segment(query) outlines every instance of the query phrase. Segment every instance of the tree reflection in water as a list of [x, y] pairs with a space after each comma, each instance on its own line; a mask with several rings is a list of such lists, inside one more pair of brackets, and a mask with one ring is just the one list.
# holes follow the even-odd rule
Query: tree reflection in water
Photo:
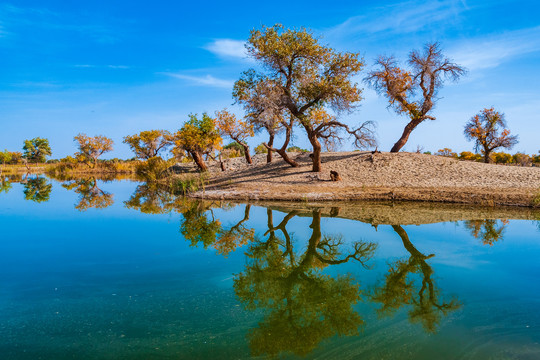
[[4, 192], [4, 193], [8, 193], [12, 186], [11, 182], [7, 176], [1, 176], [0, 179], [0, 194]]
[[129, 200], [125, 201], [124, 204], [127, 208], [134, 209], [146, 214], [161, 214], [169, 212], [174, 209], [174, 204], [175, 196], [170, 193], [167, 189], [165, 189], [156, 183], [144, 183], [138, 186], [132, 195]]
[[[454, 298], [447, 301], [439, 299], [439, 290], [434, 282], [432, 267], [425, 261], [435, 256], [434, 254], [424, 255], [414, 247], [405, 230], [400, 225], [392, 225], [393, 230], [400, 236], [405, 248], [410, 254], [409, 259], [400, 259], [391, 264], [383, 283], [375, 288], [371, 295], [371, 300], [382, 305], [376, 312], [381, 316], [391, 316], [400, 308], [407, 305], [411, 306], [409, 313], [409, 320], [414, 323], [420, 322], [426, 331], [434, 333], [443, 316], [460, 308], [461, 304]], [[419, 279], [411, 279], [413, 275], [419, 275]]]
[[508, 220], [501, 220], [488, 219], [484, 220], [469, 220], [464, 222], [465, 228], [471, 232], [471, 235], [477, 239], [481, 239], [483, 244], [492, 246], [496, 242], [503, 239], [504, 231], [509, 222]]
[[186, 240], [190, 241], [192, 246], [196, 246], [200, 243], [205, 248], [212, 246], [219, 253], [226, 256], [237, 248], [246, 244], [254, 239], [254, 229], [245, 227], [245, 222], [249, 220], [249, 216], [251, 205], [247, 204], [244, 211], [244, 217], [236, 224], [228, 228], [224, 227], [220, 221], [215, 218], [213, 208], [218, 207], [223, 208], [231, 205], [225, 204], [218, 204], [214, 202], [206, 202], [190, 200], [185, 200], [180, 208], [183, 215], [180, 231]]
[[28, 200], [40, 203], [49, 201], [52, 188], [52, 184], [48, 182], [45, 177], [37, 177], [33, 178], [28, 178], [22, 181], [24, 184], [24, 188], [23, 192], [26, 200]]
[[[345, 243], [341, 236], [323, 235], [321, 228], [322, 210], [316, 209], [311, 211], [311, 234], [304, 251], [300, 252], [287, 228], [289, 222], [295, 217], [305, 215], [301, 210], [294, 210], [287, 213], [279, 224], [274, 225], [273, 210], [267, 209], [267, 230], [261, 238], [255, 238], [254, 231], [246, 226], [251, 206], [246, 204], [243, 219], [226, 229], [216, 217], [212, 208], [225, 206], [219, 202], [186, 201], [181, 211], [183, 215], [181, 233], [194, 246], [212, 247], [225, 256], [240, 246], [249, 244], [246, 254], [247, 262], [244, 271], [234, 276], [234, 289], [237, 296], [248, 310], [264, 309], [266, 314], [257, 327], [249, 331], [248, 339], [253, 355], [281, 356], [284, 352], [304, 356], [313, 351], [320, 342], [335, 335], [344, 336], [357, 335], [364, 321], [352, 307], [361, 299], [360, 284], [350, 275], [328, 275], [322, 271], [329, 266], [354, 261], [367, 269], [367, 263], [373, 256], [377, 247], [375, 243], [359, 241], [350, 244], [348, 252], [344, 252]], [[440, 300], [440, 291], [435, 284], [432, 267], [426, 261], [435, 255], [424, 255], [414, 247], [404, 229], [394, 224], [393, 229], [400, 237], [404, 247], [410, 254], [409, 259], [401, 259], [391, 264], [387, 274], [367, 295], [367, 299], [382, 305], [377, 311], [380, 316], [391, 316], [404, 306], [408, 308], [409, 320], [413, 323], [420, 323], [427, 332], [435, 332], [442, 318], [462, 306], [457, 299]], [[336, 214], [336, 209], [332, 209], [331, 216]]]
[[90, 177], [88, 178], [80, 179], [67, 182], [61, 185], [68, 190], [74, 190], [75, 193], [79, 194], [79, 201], [74, 207], [80, 211], [85, 211], [91, 208], [104, 209], [114, 204], [113, 195], [99, 188], [95, 177]]
[[[360, 299], [360, 285], [349, 275], [330, 276], [322, 273], [322, 269], [330, 265], [340, 264], [352, 260], [358, 261], [364, 268], [376, 249], [375, 243], [355, 242], [351, 253], [343, 254], [341, 249], [344, 244], [341, 237], [323, 236], [320, 223], [322, 211], [315, 209], [312, 213], [311, 233], [306, 250], [300, 255], [294, 249], [293, 241], [286, 228], [288, 221], [299, 213], [295, 211], [288, 213], [280, 224], [273, 226], [272, 211], [268, 210], [268, 224], [267, 239], [254, 241], [247, 252], [248, 262], [244, 271], [234, 277], [234, 288], [238, 297], [249, 310], [265, 309], [268, 313], [255, 329], [249, 331], [248, 338], [253, 355], [267, 354], [275, 357], [283, 352], [290, 352], [301, 356], [309, 354], [322, 340], [335, 335], [345, 336], [356, 335], [363, 321], [353, 307]], [[284, 238], [280, 239], [277, 234], [279, 230]]]

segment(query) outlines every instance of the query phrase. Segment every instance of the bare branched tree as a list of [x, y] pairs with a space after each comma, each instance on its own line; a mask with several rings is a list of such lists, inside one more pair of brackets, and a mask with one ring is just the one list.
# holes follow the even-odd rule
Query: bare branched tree
[[365, 81], [380, 94], [385, 96], [389, 102], [389, 107], [394, 109], [399, 114], [408, 116], [410, 120], [399, 139], [392, 148], [390, 152], [399, 152], [406, 143], [412, 131], [423, 121], [436, 119], [431, 112], [437, 100], [437, 94], [446, 79], [457, 81], [466, 71], [463, 67], [454, 63], [443, 55], [438, 43], [426, 44], [422, 52], [414, 50], [410, 53], [408, 63], [410, 70], [399, 67], [397, 60], [393, 57], [380, 56], [376, 61], [377, 69], [370, 72]]
[[[289, 164], [293, 167], [297, 167], [298, 163], [289, 157], [286, 151], [291, 139], [294, 122], [294, 119], [287, 115], [287, 111], [282, 101], [281, 93], [275, 82], [263, 76], [256, 74], [254, 70], [248, 70], [243, 74], [241, 79], [235, 83], [233, 94], [237, 102], [243, 105], [247, 113], [246, 117], [254, 127], [257, 133], [264, 129], [269, 133], [269, 141], [262, 144], [268, 149], [267, 162], [271, 162], [272, 158], [272, 152], [276, 152]], [[274, 147], [275, 136], [280, 132], [284, 133], [285, 138], [281, 147], [279, 148]]]

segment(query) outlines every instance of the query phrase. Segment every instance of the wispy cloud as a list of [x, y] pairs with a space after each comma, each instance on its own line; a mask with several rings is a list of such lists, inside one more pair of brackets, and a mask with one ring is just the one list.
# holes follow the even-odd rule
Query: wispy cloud
[[78, 68], [99, 68], [118, 69], [129, 69], [132, 67], [125, 65], [102, 65], [82, 64], [75, 64], [77, 65], [73, 65], [73, 67]]
[[20, 7], [8, 4], [0, 4], [0, 14], [2, 23], [0, 26], [0, 37], [3, 32], [2, 27], [9, 30], [9, 33], [17, 33], [17, 27], [23, 27], [28, 28], [30, 27], [42, 29], [59, 30], [78, 33], [99, 43], [114, 43], [119, 40], [118, 33], [113, 31], [107, 24], [96, 24], [89, 15], [71, 14], [63, 14], [51, 11], [45, 8]]
[[13, 84], [12, 86], [22, 88], [47, 88], [51, 89], [56, 88], [60, 88], [62, 85], [58, 83], [54, 82], [47, 82], [27, 81], [24, 81]]
[[216, 78], [210, 75], [200, 76], [193, 76], [182, 74], [176, 73], [164, 72], [160, 74], [175, 78], [177, 79], [186, 80], [190, 82], [195, 85], [204, 86], [216, 87], [221, 88], [232, 88], [234, 81]]
[[130, 66], [124, 65], [107, 65], [107, 68], [114, 69], [130, 69]]
[[401, 2], [374, 8], [367, 10], [364, 14], [351, 17], [344, 22], [326, 31], [326, 37], [330, 38], [345, 37], [368, 34], [372, 35], [385, 33], [390, 35], [401, 34], [414, 33], [452, 19], [456, 19], [461, 12], [469, 8], [465, 5], [463, 1], [455, 0], [444, 0], [442, 1], [430, 1], [426, 2], [416, 1]]
[[471, 70], [477, 70], [497, 67], [503, 63], [515, 58], [540, 51], [540, 26], [531, 28], [522, 29], [475, 39], [465, 41], [457, 44], [450, 48], [449, 52], [455, 61]]
[[1, 21], [0, 22], [0, 37], [2, 37], [6, 35], [8, 33], [5, 30], [3, 25]]
[[203, 47], [205, 49], [219, 56], [245, 59], [249, 58], [245, 46], [245, 41], [229, 39], [217, 39]]

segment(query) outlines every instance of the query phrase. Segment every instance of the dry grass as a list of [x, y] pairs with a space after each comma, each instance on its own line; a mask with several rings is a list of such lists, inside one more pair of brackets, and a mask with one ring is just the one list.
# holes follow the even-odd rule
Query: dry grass
[[85, 164], [79, 163], [75, 164], [62, 162], [55, 164], [48, 165], [46, 171], [47, 175], [54, 177], [61, 177], [66, 176], [70, 177], [94, 175], [123, 174], [123, 175], [135, 173], [138, 161], [122, 162], [111, 162], [107, 161], [105, 162], [99, 162], [96, 167], [91, 167]]
[[28, 164], [28, 167], [22, 164], [13, 165], [9, 164], [4, 165], [0, 165], [0, 173], [5, 175], [24, 174], [28, 173], [35, 174], [39, 174], [44, 173], [47, 169], [54, 165], [48, 164]]

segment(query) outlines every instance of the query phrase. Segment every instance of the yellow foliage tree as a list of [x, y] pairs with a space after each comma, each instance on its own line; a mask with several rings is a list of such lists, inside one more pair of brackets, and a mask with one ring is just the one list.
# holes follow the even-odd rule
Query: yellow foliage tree
[[88, 163], [92, 160], [94, 168], [97, 164], [97, 160], [101, 155], [105, 153], [113, 150], [113, 140], [109, 138], [102, 135], [98, 135], [93, 137], [86, 136], [88, 135], [81, 133], [74, 137], [74, 141], [78, 143], [79, 152], [75, 154], [78, 160], [84, 162]]
[[254, 125], [244, 120], [237, 119], [235, 115], [227, 111], [227, 109], [223, 109], [222, 111], [217, 111], [216, 114], [217, 126], [222, 137], [228, 137], [235, 141], [243, 147], [244, 151], [244, 155], [248, 164], [252, 164], [252, 159], [250, 155], [249, 147], [246, 141], [248, 137], [254, 137]]
[[171, 144], [171, 135], [168, 131], [162, 130], [150, 130], [148, 131], [143, 131], [138, 134], [125, 136], [122, 141], [129, 146], [135, 154], [137, 158], [145, 160], [158, 156], [159, 152]]
[[498, 113], [493, 107], [483, 109], [480, 113], [474, 116], [466, 123], [464, 131], [465, 137], [469, 140], [475, 141], [475, 151], [481, 150], [484, 157], [484, 163], [490, 163], [490, 155], [493, 150], [501, 147], [510, 149], [519, 142], [517, 136], [510, 135], [510, 130], [506, 129], [507, 124], [503, 113]]
[[178, 132], [174, 135], [174, 144], [178, 150], [188, 152], [201, 171], [207, 171], [207, 166], [203, 158], [204, 155], [208, 155], [217, 150], [221, 149], [222, 139], [217, 128], [215, 119], [211, 118], [207, 113], [203, 113], [201, 119], [198, 119], [196, 114], [190, 114], [189, 119]]
[[[320, 145], [316, 131], [308, 132], [314, 127], [312, 112], [321, 109], [331, 109], [336, 113], [351, 112], [362, 98], [360, 89], [353, 79], [365, 65], [358, 53], [339, 52], [327, 46], [320, 44], [318, 39], [307, 29], [286, 29], [280, 24], [269, 27], [264, 27], [260, 30], [253, 30], [247, 44], [247, 51], [266, 71], [249, 70], [235, 83], [233, 95], [247, 110], [250, 116], [258, 116], [267, 112], [272, 114], [271, 118], [291, 118], [306, 131], [313, 148], [313, 172], [321, 171]], [[358, 129], [352, 130], [345, 124], [333, 119], [322, 126], [321, 132], [337, 134], [336, 128], [340, 128], [351, 135], [365, 137], [371, 135], [367, 122]], [[257, 91], [262, 87], [266, 91]]]
[[457, 153], [453, 152], [452, 149], [448, 148], [442, 148], [444, 149], [439, 149], [435, 155], [447, 157], [456, 158], [458, 157]]

